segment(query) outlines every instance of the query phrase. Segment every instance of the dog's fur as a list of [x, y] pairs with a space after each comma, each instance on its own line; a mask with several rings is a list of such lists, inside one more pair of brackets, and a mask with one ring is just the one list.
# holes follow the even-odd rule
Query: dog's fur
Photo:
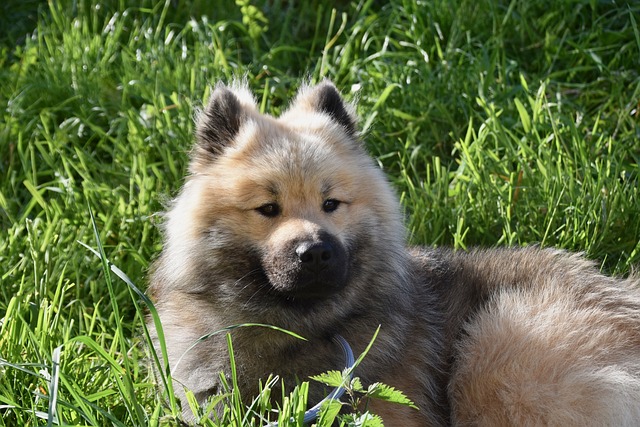
[[[308, 338], [306, 342], [267, 328], [249, 327], [232, 331], [240, 387], [244, 397], [256, 393], [259, 381], [274, 372], [289, 386], [311, 375], [343, 367], [342, 353], [331, 338], [340, 333], [358, 354], [365, 348], [379, 324], [382, 328], [373, 348], [355, 374], [366, 384], [380, 381], [404, 391], [421, 410], [374, 402], [371, 408], [390, 426], [461, 425], [636, 425], [640, 420], [640, 297], [638, 280], [602, 276], [592, 263], [575, 254], [540, 248], [477, 250], [466, 253], [443, 249], [407, 248], [400, 204], [384, 176], [362, 147], [353, 111], [329, 81], [302, 88], [288, 111], [277, 118], [261, 114], [245, 84], [217, 85], [206, 108], [199, 114], [189, 178], [167, 213], [164, 249], [153, 270], [150, 289], [162, 321], [173, 376], [202, 402], [220, 391], [219, 372], [230, 375], [229, 357], [224, 335], [212, 336], [188, 350], [200, 337], [225, 327], [250, 322], [279, 326]], [[311, 400], [319, 400], [326, 391], [312, 383]], [[178, 387], [186, 419], [192, 419], [182, 389]]]

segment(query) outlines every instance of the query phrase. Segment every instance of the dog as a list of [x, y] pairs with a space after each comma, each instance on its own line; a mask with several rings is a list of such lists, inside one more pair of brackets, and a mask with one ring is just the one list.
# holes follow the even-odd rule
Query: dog
[[[341, 350], [332, 338], [340, 334], [358, 353], [363, 351], [379, 325], [377, 340], [355, 373], [365, 385], [381, 381], [404, 392], [420, 410], [372, 400], [369, 408], [391, 426], [484, 425], [637, 425], [640, 421], [640, 295], [638, 279], [607, 277], [581, 255], [537, 247], [453, 251], [445, 248], [408, 247], [400, 202], [384, 175], [366, 151], [358, 131], [355, 111], [330, 81], [302, 87], [288, 109], [277, 118], [260, 113], [246, 83], [218, 84], [196, 120], [196, 142], [191, 153], [187, 181], [165, 214], [163, 250], [152, 268], [149, 290], [161, 319], [172, 375], [177, 382], [185, 420], [194, 421], [183, 390], [191, 390], [200, 404], [221, 392], [220, 375], [232, 376], [225, 334], [199, 338], [233, 325], [254, 323], [277, 326], [305, 337], [306, 342], [273, 329], [257, 327], [236, 328], [231, 332], [240, 391], [247, 397], [257, 394], [259, 381], [275, 373], [290, 387], [312, 375], [344, 367]], [[312, 383], [309, 400], [320, 401], [328, 390]], [[157, 350], [161, 347], [152, 321], [148, 322]]]

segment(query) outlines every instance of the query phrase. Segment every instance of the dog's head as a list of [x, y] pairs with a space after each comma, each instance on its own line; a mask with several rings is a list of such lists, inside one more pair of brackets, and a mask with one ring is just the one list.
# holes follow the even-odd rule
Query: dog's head
[[397, 268], [390, 259], [397, 258], [403, 244], [404, 234], [398, 202], [382, 173], [365, 151], [359, 138], [353, 107], [345, 103], [333, 84], [326, 81], [316, 86], [302, 88], [288, 110], [278, 118], [260, 113], [252, 96], [244, 85], [216, 86], [206, 107], [197, 117], [196, 136], [197, 142], [191, 155], [190, 176], [168, 215], [166, 244], [164, 257], [174, 270], [164, 273], [183, 277], [169, 281], [188, 291], [206, 294], [221, 301], [255, 313], [270, 311], [275, 303], [278, 307], [310, 307], [329, 301], [344, 304], [367, 290], [368, 283], [373, 285], [386, 270]]

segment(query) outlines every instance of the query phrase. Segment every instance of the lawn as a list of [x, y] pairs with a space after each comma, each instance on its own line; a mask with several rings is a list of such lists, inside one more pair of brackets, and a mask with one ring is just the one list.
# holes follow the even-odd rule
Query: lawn
[[[640, 3], [591, 0], [435, 0], [344, 1], [224, 0], [154, 1], [108, 0], [95, 5], [85, 0], [38, 1], [7, 0], [0, 9], [0, 259], [0, 426], [76, 425], [113, 426], [175, 425], [176, 408], [165, 404], [150, 375], [144, 332], [145, 301], [132, 286], [145, 290], [149, 265], [160, 251], [159, 212], [182, 184], [193, 133], [193, 112], [205, 102], [215, 82], [245, 75], [263, 110], [278, 115], [303, 81], [331, 78], [349, 100], [356, 102], [366, 145], [393, 182], [406, 208], [411, 242], [419, 244], [450, 245], [462, 250], [474, 246], [541, 244], [584, 252], [610, 274], [628, 274], [640, 261]], [[304, 389], [281, 401], [285, 421], [303, 407]], [[236, 420], [238, 412], [220, 424], [261, 425], [259, 417]]]

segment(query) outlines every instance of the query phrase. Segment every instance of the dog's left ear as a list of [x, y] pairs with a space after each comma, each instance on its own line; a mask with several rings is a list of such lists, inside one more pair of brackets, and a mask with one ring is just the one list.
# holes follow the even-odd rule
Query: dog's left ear
[[328, 80], [327, 79], [315, 86], [301, 89], [294, 103], [294, 108], [301, 106], [330, 116], [336, 122], [342, 126], [349, 135], [357, 137], [357, 119], [352, 105], [345, 102], [338, 90], [332, 82]]

